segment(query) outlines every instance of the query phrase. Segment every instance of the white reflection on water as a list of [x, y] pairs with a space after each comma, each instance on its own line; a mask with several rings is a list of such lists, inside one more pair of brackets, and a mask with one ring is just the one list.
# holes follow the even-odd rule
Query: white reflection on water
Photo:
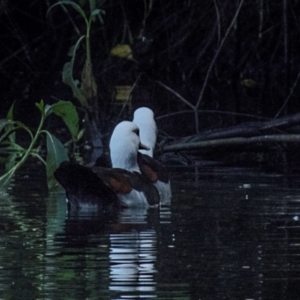
[[111, 246], [109, 255], [111, 264], [110, 269], [110, 280], [111, 278], [110, 290], [129, 291], [155, 291], [155, 286], [154, 275], [157, 271], [155, 267], [157, 249], [156, 248], [157, 238], [155, 230], [147, 230], [149, 231], [139, 232], [135, 231], [119, 234], [112, 234], [110, 237]]
[[140, 225], [138, 226], [134, 226], [131, 231], [118, 233], [111, 233], [109, 238], [110, 242], [109, 256], [110, 264], [110, 283], [109, 290], [127, 294], [120, 297], [122, 298], [136, 298], [145, 297], [150, 298], [155, 297], [156, 285], [154, 275], [157, 271], [155, 265], [157, 258], [157, 235], [155, 229], [150, 229], [145, 226], [147, 223], [147, 210], [124, 210], [120, 216], [120, 221], [123, 223]]

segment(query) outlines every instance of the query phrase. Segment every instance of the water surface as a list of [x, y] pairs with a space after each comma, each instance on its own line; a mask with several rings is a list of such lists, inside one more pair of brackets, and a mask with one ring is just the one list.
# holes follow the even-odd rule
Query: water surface
[[285, 176], [278, 174], [266, 174], [249, 170], [224, 168], [207, 171], [183, 168], [171, 168], [173, 198], [170, 206], [148, 210], [125, 210], [110, 216], [86, 215], [69, 215], [66, 211], [65, 196], [62, 190], [48, 194], [42, 171], [24, 168], [16, 176], [7, 192], [0, 195], [0, 287], [1, 299], [189, 299], [299, 299], [300, 288], [300, 180], [295, 176]]

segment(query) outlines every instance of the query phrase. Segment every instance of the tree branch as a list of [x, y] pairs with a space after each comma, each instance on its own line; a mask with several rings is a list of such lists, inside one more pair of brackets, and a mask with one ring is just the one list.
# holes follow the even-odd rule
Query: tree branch
[[247, 145], [257, 143], [285, 142], [286, 143], [300, 143], [300, 134], [281, 134], [279, 135], [269, 135], [254, 137], [247, 138], [241, 137], [213, 140], [196, 142], [192, 143], [185, 143], [170, 145], [168, 145], [162, 148], [163, 152], [169, 152], [178, 151], [191, 150], [207, 148], [212, 148], [228, 146], [241, 145]]
[[217, 57], [218, 57], [225, 42], [232, 28], [236, 21], [239, 14], [241, 8], [244, 2], [244, 0], [241, 0], [233, 19], [225, 34], [225, 35], [222, 40], [219, 47], [216, 52], [211, 62], [207, 72], [205, 78], [202, 88], [200, 92], [196, 106], [196, 108], [198, 108], [200, 104], [203, 97], [206, 86], [212, 69], [216, 61]]

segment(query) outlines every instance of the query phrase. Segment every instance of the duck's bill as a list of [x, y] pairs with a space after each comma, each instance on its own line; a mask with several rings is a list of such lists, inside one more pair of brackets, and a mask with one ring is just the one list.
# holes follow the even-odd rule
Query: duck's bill
[[150, 148], [144, 144], [140, 143], [139, 145], [139, 149], [142, 150], [150, 150]]

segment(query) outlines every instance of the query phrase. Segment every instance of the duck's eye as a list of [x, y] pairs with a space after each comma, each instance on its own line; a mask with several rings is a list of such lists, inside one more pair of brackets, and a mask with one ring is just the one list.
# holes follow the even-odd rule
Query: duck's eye
[[139, 129], [137, 128], [132, 131], [137, 134], [138, 137], [139, 135]]

